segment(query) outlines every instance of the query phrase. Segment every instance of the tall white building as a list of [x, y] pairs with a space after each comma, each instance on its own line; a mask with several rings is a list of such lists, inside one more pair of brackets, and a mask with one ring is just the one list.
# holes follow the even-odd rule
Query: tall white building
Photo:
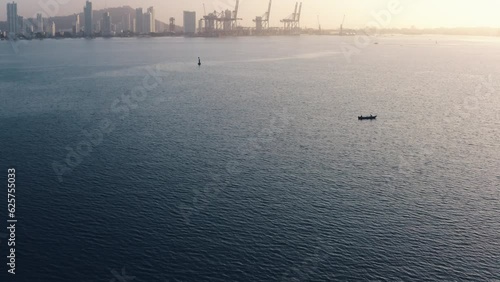
[[152, 21], [151, 27], [151, 31], [149, 32], [156, 32], [156, 24], [155, 11], [154, 7], [149, 7], [147, 10], [147, 12], [151, 14], [151, 23]]
[[79, 34], [80, 30], [81, 30], [80, 21], [80, 16], [79, 14], [75, 14], [74, 31], [75, 34]]
[[183, 23], [184, 27], [184, 33], [188, 35], [191, 35], [196, 33], [196, 12], [186, 11], [184, 11]]
[[8, 32], [13, 36], [14, 36], [19, 32], [18, 29], [18, 22], [17, 7], [17, 3], [13, 2], [7, 4]]
[[93, 33], [93, 17], [92, 2], [91, 2], [87, 0], [86, 5], [84, 8], [85, 26], [85, 36], [88, 37], [92, 37]]
[[144, 20], [143, 9], [141, 8], [137, 8], [136, 11], [136, 33], [140, 34], [143, 33], [143, 18]]
[[49, 36], [54, 37], [56, 33], [56, 26], [54, 22], [53, 21], [49, 24], [50, 28], [50, 31], [48, 32]]

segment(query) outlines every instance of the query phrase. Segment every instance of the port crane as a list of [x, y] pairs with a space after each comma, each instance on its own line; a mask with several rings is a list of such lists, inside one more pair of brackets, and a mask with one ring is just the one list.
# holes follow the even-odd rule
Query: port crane
[[255, 17], [257, 18], [253, 20], [256, 24], [256, 29], [258, 30], [265, 29], [269, 29], [270, 25], [269, 24], [271, 10], [272, 4], [272, 0], [270, 0], [269, 3], [267, 12], [262, 16], [258, 17]]
[[343, 27], [345, 20], [345, 14], [344, 14], [342, 22], [340, 26], [340, 31], [339, 35], [341, 35], [342, 37], [343, 33]]
[[293, 13], [286, 18], [281, 20], [282, 24], [283, 22], [285, 32], [299, 31], [300, 27], [300, 21], [302, 5], [302, 1], [300, 4], [300, 8], [298, 2], [296, 2], [295, 9]]
[[237, 21], [239, 20], [243, 20], [240, 18], [238, 18], [239, 4], [239, 0], [236, 0], [235, 10], [233, 12], [233, 17], [235, 18], [232, 18], [232, 26], [233, 24], [232, 28], [235, 29], [237, 26]]
[[198, 28], [198, 33], [203, 33], [205, 27], [203, 26], [204, 22], [204, 18], [205, 17], [207, 16], [206, 11], [205, 3], [203, 3], [203, 7], [204, 15], [205, 16], [202, 18], [199, 19]]
[[216, 36], [221, 34], [221, 31], [227, 34], [229, 32], [233, 30], [237, 29], [237, 21], [243, 18], [238, 18], [239, 4], [239, 0], [236, 0], [235, 8], [233, 11], [227, 10], [219, 12], [215, 11], [215, 9], [213, 13], [205, 14], [203, 18], [204, 22], [205, 29], [205, 33]]
[[319, 29], [318, 28], [320, 35], [321, 33], [321, 27], [319, 15], [317, 16], [318, 22], [318, 27]]
[[300, 6], [297, 19], [297, 27], [300, 28], [300, 23], [301, 13], [302, 7], [302, 3], [301, 1]]

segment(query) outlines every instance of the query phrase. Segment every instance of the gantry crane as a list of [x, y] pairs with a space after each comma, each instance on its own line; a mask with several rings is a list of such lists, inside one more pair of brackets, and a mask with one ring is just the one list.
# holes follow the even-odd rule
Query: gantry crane
[[223, 31], [227, 33], [228, 32], [237, 28], [237, 21], [242, 19], [238, 17], [239, 4], [239, 0], [236, 0], [235, 8], [233, 11], [227, 10], [219, 12], [215, 11], [203, 17], [205, 24], [205, 32], [209, 34], [214, 35], [220, 34], [219, 31]]
[[283, 23], [285, 32], [298, 31], [300, 28], [300, 21], [302, 5], [302, 1], [300, 4], [300, 8], [298, 2], [296, 2], [295, 9], [293, 13], [289, 16], [281, 21]]
[[261, 31], [263, 29], [269, 29], [269, 23], [271, 10], [272, 4], [272, 0], [270, 0], [269, 3], [268, 9], [266, 13], [263, 16], [257, 17], [253, 20], [256, 24], [256, 29], [257, 31]]
[[340, 26], [340, 30], [339, 35], [342, 36], [343, 34], [343, 27], [345, 19], [345, 14], [344, 14], [342, 22]]
[[233, 19], [232, 26], [233, 24], [232, 28], [235, 29], [236, 29], [237, 25], [237, 21], [239, 20], [243, 20], [240, 18], [238, 18], [239, 2], [239, 0], [236, 0], [235, 10], [233, 12], [233, 16], [232, 21]]
[[298, 28], [300, 28], [301, 11], [302, 9], [302, 3], [301, 1], [298, 14], [296, 23]]
[[272, 0], [270, 0], [268, 7], [268, 10], [266, 14], [266, 27], [269, 28], [270, 26], [270, 16], [272, 4]]
[[317, 15], [318, 23], [318, 30], [321, 35], [321, 29], [322, 31], [321, 26], [319, 15]]

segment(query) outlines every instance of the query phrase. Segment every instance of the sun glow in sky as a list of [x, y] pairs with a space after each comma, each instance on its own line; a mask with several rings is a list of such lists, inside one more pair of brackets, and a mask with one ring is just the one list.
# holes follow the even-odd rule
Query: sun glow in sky
[[[323, 28], [337, 28], [346, 14], [345, 28], [357, 28], [366, 26], [369, 22], [374, 20], [373, 14], [386, 10], [389, 3], [395, 1], [400, 3], [402, 11], [391, 16], [389, 27], [500, 27], [500, 0], [302, 0], [303, 4], [301, 26], [317, 28], [319, 15], [319, 21]], [[178, 19], [178, 23], [182, 23], [182, 10], [196, 11], [198, 19], [203, 16], [203, 2], [208, 12], [215, 10], [234, 9], [235, 0], [97, 0], [93, 0], [94, 9], [127, 5], [133, 8], [155, 6], [158, 19], [167, 22], [172, 16]], [[59, 3], [55, 9], [51, 4], [48, 14], [54, 15], [53, 11], [57, 11], [57, 15], [67, 15], [82, 11], [86, 0], [17, 0], [19, 14], [26, 17], [31, 17], [38, 12], [48, 11], [42, 7], [48, 4]], [[269, 0], [240, 0], [240, 9], [241, 25], [248, 26], [253, 26], [252, 18], [265, 14]], [[281, 26], [279, 20], [285, 18], [293, 12], [296, 0], [273, 0], [273, 4], [271, 16], [271, 26]], [[0, 7], [0, 20], [6, 20], [5, 1]]]

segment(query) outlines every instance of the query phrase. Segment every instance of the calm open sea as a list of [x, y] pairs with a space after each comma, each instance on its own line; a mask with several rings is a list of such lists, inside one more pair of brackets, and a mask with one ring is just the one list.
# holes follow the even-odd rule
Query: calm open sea
[[[432, 281], [500, 281], [500, 38], [427, 36], [375, 38], [368, 45], [355, 47], [352, 37], [303, 36], [287, 37], [199, 39], [170, 38], [144, 39], [49, 40], [11, 43], [0, 41], [0, 162], [3, 199], [7, 197], [7, 167], [16, 168], [16, 277], [7, 276], [6, 202], [0, 207], [0, 281], [317, 281]], [[377, 121], [358, 121], [357, 115], [378, 114]], [[202, 67], [197, 67], [197, 57], [201, 57]]]

